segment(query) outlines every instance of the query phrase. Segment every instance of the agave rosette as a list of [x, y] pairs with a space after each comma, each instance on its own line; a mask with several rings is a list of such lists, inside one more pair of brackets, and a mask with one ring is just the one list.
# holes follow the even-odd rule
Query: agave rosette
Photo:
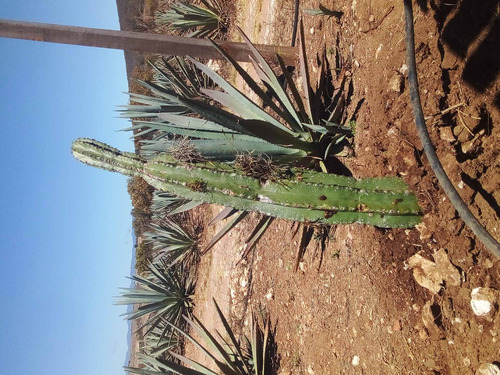
[[[150, 117], [151, 121], [140, 121], [127, 130], [143, 129], [136, 136], [156, 130], [156, 138], [144, 142], [141, 148], [142, 154], [147, 157], [162, 152], [167, 152], [176, 146], [175, 136], [189, 137], [200, 153], [209, 159], [221, 161], [233, 161], [237, 154], [250, 153], [257, 155], [265, 155], [277, 162], [289, 162], [309, 157], [323, 159], [336, 152], [335, 147], [350, 133], [350, 129], [318, 118], [307, 69], [303, 38], [303, 29], [301, 26], [301, 40], [300, 57], [304, 100], [279, 55], [278, 60], [290, 93], [283, 89], [278, 78], [270, 66], [241, 30], [242, 37], [248, 46], [255, 70], [260, 81], [254, 79], [225, 51], [214, 44], [226, 60], [230, 62], [248, 86], [256, 95], [258, 100], [254, 101], [223, 78], [211, 68], [191, 58], [187, 60], [218, 88], [198, 86], [199, 96], [188, 94], [185, 88], [195, 85], [193, 78], [185, 74], [183, 78], [188, 80], [181, 84], [170, 79], [168, 84], [140, 82], [157, 97], [149, 103], [142, 97], [131, 94], [131, 100], [140, 99], [145, 106], [137, 106], [124, 110], [122, 116], [131, 118]], [[146, 107], [142, 113], [138, 107]], [[158, 105], [162, 100], [165, 105]]]

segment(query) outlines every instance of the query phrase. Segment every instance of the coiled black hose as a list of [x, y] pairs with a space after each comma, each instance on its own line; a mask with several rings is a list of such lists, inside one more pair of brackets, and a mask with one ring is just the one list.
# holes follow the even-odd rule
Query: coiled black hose
[[498, 241], [494, 239], [478, 221], [465, 204], [446, 174], [438, 158], [434, 147], [429, 136], [426, 126], [424, 118], [419, 95], [415, 56], [414, 41], [413, 12], [411, 0], [404, 0], [404, 7], [406, 30], [406, 49], [408, 69], [408, 76], [410, 87], [410, 93], [416, 125], [424, 148], [425, 153], [432, 169], [436, 175], [440, 184], [453, 205], [465, 223], [493, 255], [500, 259], [500, 245]]

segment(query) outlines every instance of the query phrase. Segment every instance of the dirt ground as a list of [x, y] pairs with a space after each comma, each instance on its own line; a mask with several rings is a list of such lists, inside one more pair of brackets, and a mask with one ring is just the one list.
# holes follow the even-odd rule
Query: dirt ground
[[[338, 51], [354, 82], [348, 104], [348, 117], [356, 122], [354, 156], [341, 159], [355, 177], [398, 176], [404, 178], [417, 195], [424, 213], [423, 224], [412, 230], [384, 230], [362, 225], [344, 225], [331, 228], [325, 248], [313, 239], [295, 272], [299, 238], [290, 222], [275, 220], [247, 260], [237, 265], [244, 242], [258, 221], [257, 214], [245, 220], [201, 260], [195, 314], [208, 326], [219, 327], [211, 300], [215, 297], [236, 328], [247, 331], [250, 311], [268, 311], [275, 328], [281, 374], [474, 374], [481, 364], [500, 361], [500, 315], [479, 318], [471, 309], [471, 291], [479, 286], [500, 290], [500, 265], [462, 222], [440, 188], [425, 156], [414, 124], [406, 76], [403, 9], [403, 2], [324, 0], [322, 5], [345, 13], [340, 19], [303, 14], [310, 70], [316, 70], [316, 54], [325, 49], [329, 59]], [[429, 131], [445, 170], [475, 215], [494, 237], [499, 238], [500, 189], [499, 136], [500, 107], [498, 74], [499, 9], [496, 1], [485, 1], [476, 6], [470, 1], [422, 1], [414, 8], [418, 71], [422, 103]], [[256, 43], [290, 44], [294, 1], [290, 0], [237, 1], [237, 21]], [[446, 280], [435, 294], [418, 284], [407, 260], [417, 252], [430, 261], [441, 248], [460, 277]], [[205, 206], [197, 212], [204, 223], [221, 208]], [[301, 9], [318, 7], [318, 1], [301, 1]], [[203, 236], [205, 244], [218, 229], [208, 227]]]

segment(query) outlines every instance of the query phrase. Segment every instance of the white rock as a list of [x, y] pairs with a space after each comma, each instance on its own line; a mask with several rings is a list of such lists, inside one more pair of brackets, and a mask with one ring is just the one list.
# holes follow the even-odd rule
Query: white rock
[[479, 287], [472, 290], [471, 295], [471, 307], [473, 311], [476, 316], [491, 318], [495, 313], [495, 304], [498, 298], [498, 291], [491, 288], [485, 288]]
[[274, 299], [274, 293], [273, 288], [271, 288], [267, 291], [269, 292], [265, 295], [265, 297], [267, 300], [271, 300]]
[[353, 366], [358, 366], [360, 362], [360, 360], [359, 356], [354, 356], [351, 363], [352, 363]]
[[483, 364], [476, 370], [475, 375], [500, 375], [500, 370], [498, 366], [494, 364], [490, 363], [486, 363], [484, 364]]

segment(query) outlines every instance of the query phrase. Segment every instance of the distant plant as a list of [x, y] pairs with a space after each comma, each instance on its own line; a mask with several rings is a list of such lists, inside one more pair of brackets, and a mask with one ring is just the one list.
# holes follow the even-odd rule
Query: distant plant
[[171, 324], [178, 325], [182, 316], [186, 315], [190, 317], [193, 305], [192, 296], [194, 292], [195, 280], [193, 273], [181, 265], [175, 267], [171, 267], [165, 262], [160, 261], [155, 264], [150, 264], [147, 271], [141, 276], [136, 275], [129, 278], [137, 283], [136, 288], [124, 288], [121, 297], [117, 298], [115, 305], [135, 305], [136, 309], [125, 314], [126, 320], [133, 320], [145, 316], [147, 317], [146, 322], [141, 326], [146, 328], [145, 336], [159, 327], [163, 327], [163, 331], [161, 332], [160, 339], [172, 334], [169, 323]]
[[260, 375], [275, 374], [277, 369], [276, 348], [271, 330], [271, 325], [268, 317], [263, 318], [263, 328], [261, 328], [255, 315], [252, 315], [251, 338], [245, 336], [239, 341], [214, 299], [218, 315], [224, 327], [224, 331], [212, 333], [196, 318], [191, 319], [184, 317], [190, 328], [200, 339], [195, 339], [185, 331], [178, 328], [173, 327], [186, 341], [190, 341], [201, 353], [211, 360], [218, 372], [212, 371], [199, 362], [176, 353], [170, 353], [173, 357], [181, 362], [181, 364], [168, 360], [142, 356], [142, 361], [147, 364], [148, 369], [141, 369], [126, 367], [126, 371], [141, 375], [154, 375], [169, 372], [184, 375], [214, 375], [219, 373], [226, 375]]
[[142, 242], [138, 243], [135, 253], [136, 257], [136, 261], [135, 268], [138, 274], [142, 274], [144, 272], [148, 271], [148, 267], [152, 260], [152, 245], [148, 243]]
[[320, 6], [316, 9], [304, 9], [304, 12], [308, 13], [308, 14], [316, 16], [320, 15], [324, 16], [340, 18], [343, 14], [343, 12], [339, 11], [335, 11], [327, 8], [321, 4], [318, 5]]
[[218, 0], [200, 0], [203, 6], [199, 6], [181, 1], [171, 3], [169, 10], [157, 12], [155, 19], [156, 23], [160, 25], [166, 25], [173, 30], [178, 30], [182, 32], [189, 32], [188, 37], [215, 37], [220, 33], [227, 30], [227, 24], [228, 20], [224, 16], [223, 10]]
[[133, 208], [131, 213], [133, 218], [133, 227], [137, 238], [141, 236], [143, 232], [147, 229], [151, 220], [152, 213], [150, 208], [152, 200], [152, 195], [154, 190], [145, 180], [138, 176], [136, 176], [129, 179], [128, 182], [127, 189], [130, 196]]

